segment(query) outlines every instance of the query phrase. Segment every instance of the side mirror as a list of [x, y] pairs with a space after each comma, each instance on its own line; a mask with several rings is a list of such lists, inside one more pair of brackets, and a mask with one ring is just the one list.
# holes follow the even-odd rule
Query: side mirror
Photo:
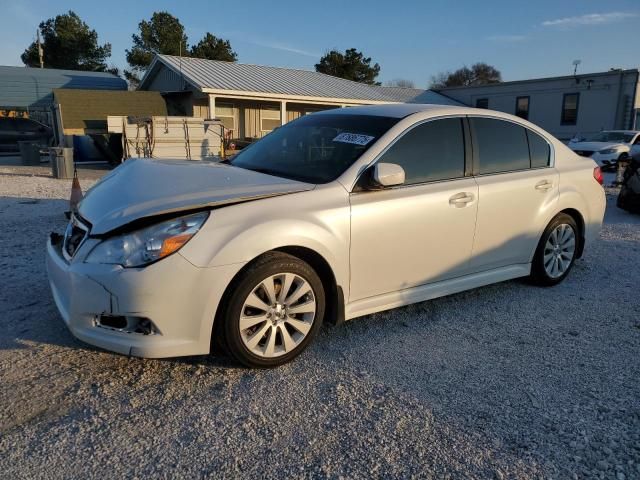
[[405, 170], [399, 165], [391, 163], [377, 163], [374, 167], [372, 175], [374, 182], [384, 187], [389, 187], [401, 185], [405, 182]]

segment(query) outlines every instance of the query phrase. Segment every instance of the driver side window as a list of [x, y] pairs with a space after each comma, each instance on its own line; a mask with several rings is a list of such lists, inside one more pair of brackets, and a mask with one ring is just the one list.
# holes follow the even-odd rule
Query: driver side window
[[462, 123], [462, 119], [457, 118], [430, 121], [416, 126], [402, 136], [384, 153], [379, 162], [399, 164], [405, 170], [405, 185], [410, 185], [463, 177], [465, 164], [464, 137]]

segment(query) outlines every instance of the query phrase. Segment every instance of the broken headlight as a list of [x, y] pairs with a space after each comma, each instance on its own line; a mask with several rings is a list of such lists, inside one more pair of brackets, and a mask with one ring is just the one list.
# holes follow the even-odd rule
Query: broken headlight
[[118, 264], [127, 267], [140, 267], [161, 259], [177, 251], [197, 233], [208, 217], [208, 211], [171, 219], [133, 232], [116, 236], [106, 239], [97, 245], [89, 254], [86, 260], [87, 263]]

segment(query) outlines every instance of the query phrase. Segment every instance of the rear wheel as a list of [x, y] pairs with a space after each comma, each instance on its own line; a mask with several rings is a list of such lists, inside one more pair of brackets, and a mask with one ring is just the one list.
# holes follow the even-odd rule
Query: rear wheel
[[293, 256], [275, 251], [259, 259], [242, 273], [234, 282], [222, 317], [225, 343], [229, 352], [236, 360], [247, 366], [267, 368], [281, 365], [293, 359], [305, 349], [320, 328], [323, 319], [325, 307], [325, 296], [321, 280], [316, 273], [308, 264]]
[[576, 257], [579, 237], [577, 224], [571, 216], [561, 213], [552, 220], [543, 233], [534, 256], [530, 278], [535, 284], [546, 286], [554, 285], [564, 280], [572, 267]]

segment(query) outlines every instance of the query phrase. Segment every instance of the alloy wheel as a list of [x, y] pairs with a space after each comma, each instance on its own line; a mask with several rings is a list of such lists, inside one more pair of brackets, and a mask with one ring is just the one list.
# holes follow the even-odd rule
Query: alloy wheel
[[311, 329], [315, 320], [317, 307], [315, 294], [309, 282], [298, 274], [290, 273], [278, 273], [263, 280], [254, 287], [245, 300], [240, 315], [239, 327], [242, 341], [247, 349], [253, 354], [263, 358], [273, 358], [292, 352], [302, 343]]
[[560, 224], [553, 229], [548, 238], [544, 248], [543, 259], [545, 271], [553, 279], [561, 277], [569, 268], [574, 257], [576, 245], [576, 238], [574, 229], [569, 224]]

